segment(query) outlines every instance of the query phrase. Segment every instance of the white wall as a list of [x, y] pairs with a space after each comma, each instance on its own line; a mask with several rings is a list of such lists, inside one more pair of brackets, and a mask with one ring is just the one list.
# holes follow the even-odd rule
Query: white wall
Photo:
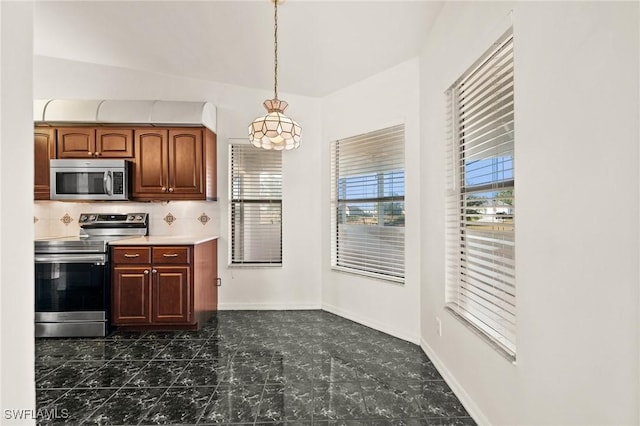
[[[33, 288], [33, 242], [32, 215], [33, 161], [32, 99], [31, 92], [33, 5], [25, 2], [17, 3], [0, 2], [0, 211], [0, 333], [2, 341], [0, 352], [0, 406], [2, 410], [0, 424], [34, 423], [32, 420], [18, 421], [7, 410], [29, 410], [35, 407], [34, 377]], [[32, 413], [22, 411], [27, 417]]]
[[[448, 2], [424, 46], [420, 66], [422, 145], [422, 255], [421, 328], [422, 344], [479, 422], [490, 424], [640, 424], [639, 358], [639, 167], [639, 3], [587, 2]], [[517, 337], [517, 361], [514, 366], [444, 310], [444, 92], [509, 26], [512, 8], [515, 50], [515, 118]], [[442, 338], [435, 335], [435, 316], [442, 318]]]
[[[419, 342], [419, 323], [420, 199], [420, 158], [418, 77], [419, 61], [415, 58], [323, 98], [322, 119], [323, 130], [322, 149], [322, 179], [318, 196], [322, 205], [322, 266], [323, 270], [322, 289], [322, 308], [409, 341]], [[331, 141], [380, 129], [401, 123], [405, 123], [405, 206], [406, 216], [405, 259], [406, 277], [404, 285], [331, 270], [330, 187], [330, 153], [329, 146]]]
[[[262, 268], [246, 269], [228, 268], [228, 141], [233, 138], [246, 138], [248, 124], [256, 117], [265, 113], [262, 104], [263, 100], [272, 97], [272, 93], [233, 86], [121, 68], [36, 56], [34, 60], [34, 98], [123, 99], [207, 100], [217, 106], [218, 168], [218, 202], [208, 205], [215, 222], [203, 232], [219, 234], [219, 276], [224, 280], [219, 295], [219, 309], [273, 309], [320, 308], [320, 266], [317, 261], [320, 256], [320, 229], [315, 225], [320, 222], [319, 201], [312, 184], [320, 179], [320, 166], [317, 161], [320, 151], [320, 102], [314, 98], [280, 95], [291, 104], [287, 112], [303, 126], [303, 139], [298, 150], [283, 153], [283, 266], [279, 268]], [[186, 205], [179, 202], [172, 202], [162, 206], [150, 207], [157, 223], [156, 229], [166, 230], [165, 225], [160, 222], [165, 212], [184, 211], [183, 217], [192, 219], [201, 213], [201, 203]]]

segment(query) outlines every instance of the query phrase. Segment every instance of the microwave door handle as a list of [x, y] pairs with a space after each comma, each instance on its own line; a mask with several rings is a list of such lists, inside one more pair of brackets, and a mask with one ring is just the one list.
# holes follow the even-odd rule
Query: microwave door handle
[[111, 196], [113, 195], [113, 181], [111, 173], [111, 171], [105, 171], [104, 174], [103, 181], [104, 191], [106, 195]]

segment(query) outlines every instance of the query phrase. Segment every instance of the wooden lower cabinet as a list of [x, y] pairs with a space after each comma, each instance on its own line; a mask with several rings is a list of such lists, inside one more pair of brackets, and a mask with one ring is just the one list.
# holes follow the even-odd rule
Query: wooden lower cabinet
[[143, 267], [117, 266], [113, 268], [112, 303], [112, 322], [115, 324], [149, 324], [151, 321], [151, 281], [150, 269], [147, 265]]
[[217, 309], [217, 240], [211, 240], [200, 244], [177, 246], [113, 246], [111, 250], [113, 262], [112, 273], [111, 324], [121, 329], [195, 329], [208, 320]]
[[190, 278], [191, 274], [190, 267], [182, 266], [157, 266], [152, 271], [153, 275], [152, 298], [152, 322], [157, 323], [189, 323], [192, 309], [190, 307], [190, 295], [191, 291]]

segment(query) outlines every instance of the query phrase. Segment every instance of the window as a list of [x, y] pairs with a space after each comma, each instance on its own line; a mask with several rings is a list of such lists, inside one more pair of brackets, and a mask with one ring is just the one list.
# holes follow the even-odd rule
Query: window
[[447, 202], [447, 282], [446, 303], [448, 308], [471, 325], [493, 344], [507, 354], [510, 359], [515, 359], [516, 349], [515, 219], [514, 140], [513, 36], [509, 32], [448, 91], [450, 132], [447, 151], [449, 188]]
[[249, 144], [230, 144], [230, 194], [231, 264], [282, 264], [282, 223], [282, 151], [269, 151], [258, 149]]
[[399, 282], [404, 282], [404, 229], [405, 221], [404, 198], [405, 191], [404, 156], [404, 124], [333, 142], [331, 146], [332, 158], [332, 256], [334, 268], [373, 276]]

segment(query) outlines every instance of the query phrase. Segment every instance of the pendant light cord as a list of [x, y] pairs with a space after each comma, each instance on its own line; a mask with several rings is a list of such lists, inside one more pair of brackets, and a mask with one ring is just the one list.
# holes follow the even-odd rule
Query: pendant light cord
[[278, 99], [278, 81], [277, 77], [278, 69], [278, 15], [277, 11], [278, 5], [279, 0], [273, 0], [275, 5], [274, 10], [274, 99]]

